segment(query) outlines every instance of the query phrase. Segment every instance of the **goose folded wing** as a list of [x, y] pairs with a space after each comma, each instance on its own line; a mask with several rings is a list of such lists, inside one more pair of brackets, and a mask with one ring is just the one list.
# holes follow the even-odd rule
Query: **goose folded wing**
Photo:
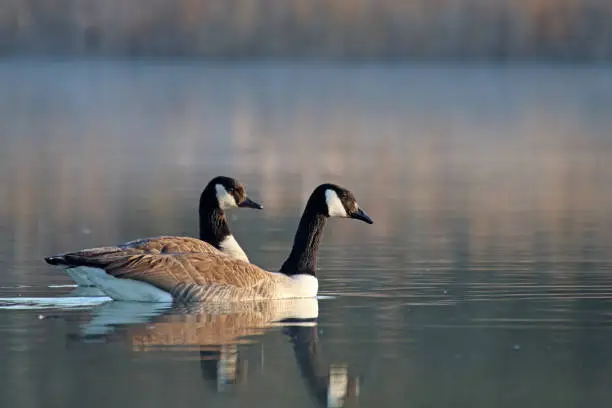
[[129, 249], [151, 254], [176, 253], [192, 253], [197, 252], [206, 253], [223, 254], [210, 244], [199, 239], [189, 237], [173, 236], [159, 236], [157, 237], [147, 238], [131, 241], [119, 246], [127, 250]]
[[73, 263], [102, 268], [111, 276], [124, 279], [131, 279], [148, 283], [169, 292], [179, 284], [207, 286], [214, 285], [231, 286], [237, 288], [251, 288], [269, 279], [269, 273], [252, 264], [239, 260], [235, 260], [223, 255], [200, 253], [174, 253], [170, 254], [128, 254], [121, 256], [116, 254], [100, 257], [93, 256], [86, 259], [77, 259], [71, 255], [67, 255]]

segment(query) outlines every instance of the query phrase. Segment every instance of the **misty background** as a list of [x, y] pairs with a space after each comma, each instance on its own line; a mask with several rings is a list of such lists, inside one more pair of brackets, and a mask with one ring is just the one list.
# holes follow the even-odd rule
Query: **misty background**
[[[212, 176], [230, 175], [245, 183], [250, 197], [264, 205], [264, 211], [238, 209], [227, 212], [232, 231], [254, 264], [276, 271], [289, 252], [301, 210], [314, 187], [329, 180], [350, 189], [374, 221], [373, 225], [335, 219], [327, 223], [319, 258], [319, 344], [331, 362], [344, 364], [361, 379], [359, 406], [574, 407], [612, 407], [612, 345], [612, 182], [612, 0], [1, 0], [0, 5], [0, 361], [0, 406], [167, 406], [176, 404], [213, 407], [314, 407], [287, 339], [278, 326], [241, 340], [240, 351], [249, 368], [242, 392], [225, 394], [203, 382], [199, 356], [173, 350], [138, 353], [121, 332], [134, 326], [121, 311], [94, 307], [37, 309], [22, 299], [66, 300], [74, 293], [67, 275], [43, 262], [45, 256], [70, 250], [113, 244], [160, 234], [198, 236], [197, 199]], [[119, 319], [111, 337], [85, 340], [74, 335], [95, 316]], [[231, 324], [197, 332], [231, 331]], [[178, 324], [176, 338], [189, 338]], [[203, 344], [183, 344], [193, 350]]]
[[607, 61], [612, 56], [612, 2], [604, 0], [265, 0], [114, 0], [104, 1], [82, 0], [4, 0], [0, 5], [0, 55], [31, 54], [106, 56], [172, 56], [218, 58], [302, 58], [325, 59], [450, 59], [525, 60], [538, 59], [576, 61]]

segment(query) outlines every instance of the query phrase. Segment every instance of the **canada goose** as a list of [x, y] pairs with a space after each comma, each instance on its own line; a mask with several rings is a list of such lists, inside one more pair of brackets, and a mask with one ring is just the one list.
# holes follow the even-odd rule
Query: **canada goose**
[[[228, 177], [220, 176], [212, 179], [201, 193], [199, 204], [199, 227], [200, 239], [178, 236], [162, 236], [139, 239], [116, 246], [105, 248], [108, 253], [135, 254], [150, 253], [148, 254], [195, 252], [209, 252], [214, 251], [213, 247], [234, 259], [238, 259], [248, 262], [248, 258], [231, 233], [223, 210], [239, 207], [259, 209], [264, 207], [247, 197], [245, 187], [235, 179]], [[87, 276], [87, 272], [78, 267], [68, 266], [65, 270], [79, 286], [94, 286]], [[46, 262], [53, 265], [68, 265], [62, 260], [63, 254], [45, 258]]]
[[90, 280], [110, 297], [116, 300], [160, 302], [172, 302], [233, 301], [311, 297], [316, 296], [318, 289], [316, 274], [317, 253], [327, 217], [353, 218], [371, 224], [373, 220], [358, 206], [352, 192], [333, 184], [322, 184], [313, 191], [303, 212], [295, 237], [291, 253], [278, 272], [269, 272], [247, 262], [231, 258], [218, 252], [134, 254], [132, 250], [118, 247], [88, 249], [51, 258], [55, 263], [75, 267], [87, 267]]

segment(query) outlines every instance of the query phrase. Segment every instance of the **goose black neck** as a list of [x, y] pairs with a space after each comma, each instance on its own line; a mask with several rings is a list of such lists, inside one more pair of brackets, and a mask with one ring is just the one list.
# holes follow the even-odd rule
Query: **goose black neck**
[[218, 249], [220, 249], [220, 244], [225, 238], [231, 234], [224, 212], [224, 211], [219, 208], [217, 202], [212, 203], [203, 196], [200, 201], [199, 212], [199, 229], [200, 239], [212, 245]]
[[326, 220], [326, 217], [323, 212], [317, 209], [317, 206], [313, 200], [309, 200], [300, 221], [294, 240], [292, 250], [289, 256], [282, 266], [280, 271], [286, 275], [290, 276], [300, 274], [316, 275], [316, 270], [317, 258], [319, 246]]

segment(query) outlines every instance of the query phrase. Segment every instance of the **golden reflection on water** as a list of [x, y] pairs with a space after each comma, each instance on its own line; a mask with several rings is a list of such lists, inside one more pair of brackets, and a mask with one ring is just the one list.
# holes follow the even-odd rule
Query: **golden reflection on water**
[[278, 350], [267, 345], [264, 336], [280, 329], [288, 341], [280, 346], [287, 351], [291, 350], [292, 358], [283, 360], [295, 371], [299, 371], [308, 392], [317, 405], [328, 407], [340, 407], [356, 399], [359, 393], [359, 378], [352, 373], [345, 362], [335, 362], [328, 359], [320, 343], [317, 322], [319, 308], [317, 299], [289, 299], [238, 303], [190, 305], [186, 307], [127, 302], [109, 302], [93, 309], [90, 319], [78, 323], [77, 334], [68, 334], [68, 341], [77, 346], [83, 342], [96, 342], [100, 348], [103, 344], [124, 343], [130, 346], [133, 351], [145, 359], [154, 356], [180, 362], [199, 361], [202, 379], [217, 393], [245, 392], [257, 386], [250, 383], [249, 376], [260, 377], [266, 364], [278, 364]]

